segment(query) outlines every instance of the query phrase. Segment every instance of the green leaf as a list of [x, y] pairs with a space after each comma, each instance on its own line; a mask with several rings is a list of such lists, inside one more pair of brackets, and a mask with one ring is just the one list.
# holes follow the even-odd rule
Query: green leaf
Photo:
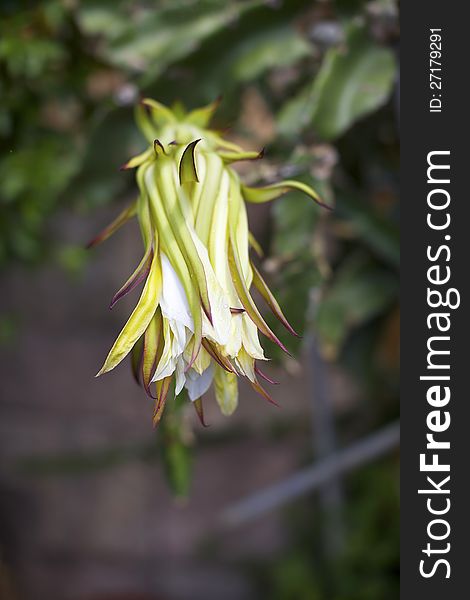
[[65, 139], [50, 135], [38, 140], [34, 140], [30, 143], [18, 144], [0, 157], [0, 203], [2, 214], [0, 221], [0, 262], [13, 256], [33, 265], [43, 258], [44, 228], [47, 218], [56, 208], [59, 196], [63, 192], [77, 170], [79, 158], [77, 149]]
[[218, 67], [219, 71], [235, 81], [241, 82], [252, 81], [269, 69], [289, 66], [295, 62], [311, 54], [312, 49], [308, 42], [289, 24], [274, 27], [265, 31], [261, 30], [255, 35], [249, 37], [233, 48], [227, 53]]
[[377, 214], [377, 211], [369, 204], [359, 200], [350, 193], [339, 196], [337, 210], [339, 218], [344, 218], [350, 228], [351, 226], [356, 237], [367, 245], [379, 256], [384, 259], [391, 265], [398, 267], [400, 259], [400, 241], [398, 224], [388, 216], [387, 217]]
[[387, 101], [391, 91], [395, 74], [395, 61], [391, 50], [377, 45], [370, 37], [362, 21], [354, 21], [347, 28], [345, 44], [329, 50], [314, 81], [302, 90], [298, 96], [284, 106], [278, 116], [278, 125], [280, 132], [286, 135], [294, 135], [308, 126], [312, 126], [317, 134], [324, 139], [334, 139], [343, 133], [360, 118], [377, 109]]
[[198, 2], [172, 2], [156, 10], [152, 4], [139, 6], [139, 10], [117, 11], [115, 4], [87, 5], [82, 6], [79, 11], [81, 28], [88, 34], [101, 34], [105, 39], [100, 51], [104, 58], [119, 67], [142, 73], [142, 85], [147, 85], [153, 81], [171, 64], [191, 54], [199, 46], [202, 41], [214, 33], [225, 28], [247, 11], [256, 6], [260, 2], [252, 1], [236, 3], [215, 2], [211, 0], [202, 0]]
[[315, 321], [315, 330], [318, 336], [323, 351], [328, 358], [335, 358], [340, 350], [348, 335], [351, 331], [379, 314], [394, 302], [397, 295], [398, 283], [395, 275], [368, 259], [359, 251], [347, 258], [338, 269], [334, 278], [324, 295], [317, 309]]

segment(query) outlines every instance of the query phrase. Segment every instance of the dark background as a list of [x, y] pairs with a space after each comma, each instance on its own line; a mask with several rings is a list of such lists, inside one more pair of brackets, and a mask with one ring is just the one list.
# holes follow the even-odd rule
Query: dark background
[[[468, 481], [468, 436], [467, 427], [469, 412], [467, 398], [468, 360], [468, 312], [465, 305], [469, 294], [467, 232], [467, 109], [458, 68], [464, 26], [458, 10], [443, 10], [440, 3], [432, 0], [423, 14], [405, 7], [402, 15], [403, 29], [402, 52], [407, 58], [402, 64], [403, 97], [402, 134], [404, 139], [401, 170], [406, 208], [402, 213], [402, 249], [404, 258], [401, 271], [401, 295], [403, 308], [402, 375], [402, 450], [406, 460], [402, 461], [402, 501], [401, 592], [404, 598], [422, 596], [429, 598], [459, 597], [468, 577], [467, 552], [469, 533], [468, 507], [470, 500]], [[427, 495], [418, 495], [417, 489], [428, 489], [427, 474], [419, 472], [419, 454], [426, 452], [426, 417], [431, 407], [426, 401], [427, 382], [418, 380], [426, 369], [427, 353], [426, 343], [431, 333], [426, 324], [426, 317], [430, 311], [426, 299], [428, 262], [426, 256], [426, 246], [438, 247], [446, 234], [451, 235], [451, 279], [448, 286], [458, 288], [461, 298], [461, 307], [450, 312], [451, 323], [449, 349], [451, 399], [449, 406], [451, 425], [445, 433], [451, 446], [445, 459], [450, 462], [451, 509], [445, 517], [451, 526], [450, 537], [437, 545], [427, 536], [427, 525], [433, 518], [426, 509]], [[427, 182], [427, 154], [435, 150], [450, 150], [450, 206], [451, 222], [448, 232], [433, 231], [426, 224], [428, 209], [426, 198], [431, 187]], [[434, 92], [429, 86], [429, 28], [442, 28], [442, 92], [443, 108], [441, 113], [428, 113], [429, 100]], [[451, 578], [444, 579], [445, 571], [441, 564], [433, 578], [425, 579], [419, 575], [419, 564], [429, 541], [433, 548], [443, 548], [448, 541], [451, 547], [447, 558], [451, 565]]]

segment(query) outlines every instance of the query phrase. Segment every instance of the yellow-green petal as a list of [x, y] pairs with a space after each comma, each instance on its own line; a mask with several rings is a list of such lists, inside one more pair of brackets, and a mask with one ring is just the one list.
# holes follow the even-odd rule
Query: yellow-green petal
[[214, 387], [216, 399], [222, 413], [226, 416], [230, 416], [236, 410], [238, 403], [238, 389], [237, 374], [228, 372], [217, 365], [216, 364], [214, 375]]
[[158, 306], [162, 287], [162, 278], [160, 260], [158, 252], [155, 252], [152, 262], [150, 272], [138, 303], [112, 347], [107, 357], [103, 366], [97, 375], [97, 377], [115, 368], [127, 355], [146, 329], [152, 318]]
[[162, 318], [160, 309], [157, 309], [144, 334], [142, 364], [142, 378], [143, 384], [148, 394], [150, 394], [150, 384], [159, 359], [158, 353], [161, 352], [163, 341]]
[[150, 98], [144, 98], [141, 102], [141, 104], [149, 108], [154, 123], [157, 127], [161, 127], [168, 124], [176, 122], [176, 117], [170, 109], [164, 105]]
[[195, 109], [187, 114], [185, 121], [186, 122], [199, 128], [206, 128], [210, 122], [215, 112], [219, 106], [222, 99], [220, 95], [216, 100], [205, 106]]

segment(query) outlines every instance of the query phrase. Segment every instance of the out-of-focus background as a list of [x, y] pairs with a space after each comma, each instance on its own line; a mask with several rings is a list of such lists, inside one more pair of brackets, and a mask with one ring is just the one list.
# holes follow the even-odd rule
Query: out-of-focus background
[[[395, 600], [398, 596], [398, 266], [398, 14], [395, 0], [247, 0], [243, 1], [45, 0], [39, 3], [3, 0], [0, 10], [0, 259], [3, 280], [0, 301], [0, 599], [5, 600], [297, 600]], [[133, 108], [143, 95], [193, 108], [212, 101], [222, 93], [223, 99], [214, 124], [248, 149], [266, 148], [264, 160], [239, 167], [243, 177], [253, 185], [294, 177], [312, 184], [335, 209], [330, 214], [293, 192], [267, 206], [250, 207], [250, 225], [266, 253], [260, 264], [288, 317], [304, 337], [297, 341], [278, 331], [295, 358], [282, 357], [268, 342], [269, 373], [282, 382], [271, 390], [281, 409], [269, 405], [242, 385], [238, 412], [231, 418], [221, 416], [210, 394], [205, 403], [207, 428], [201, 427], [189, 405], [177, 426], [152, 430], [150, 401], [133, 382], [127, 363], [99, 381], [93, 377], [132, 307], [132, 298], [108, 312], [109, 300], [141, 256], [137, 226], [129, 224], [104, 245], [87, 253], [83, 246], [136, 194], [132, 173], [119, 173], [119, 165], [146, 146], [134, 126]]]

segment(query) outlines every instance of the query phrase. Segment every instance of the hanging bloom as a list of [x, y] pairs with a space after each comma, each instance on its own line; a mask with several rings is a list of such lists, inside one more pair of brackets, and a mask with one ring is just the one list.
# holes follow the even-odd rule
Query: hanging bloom
[[149, 395], [155, 399], [154, 424], [160, 420], [170, 389], [176, 397], [185, 387], [203, 422], [201, 398], [213, 383], [216, 398], [224, 415], [232, 414], [238, 403], [237, 377], [246, 377], [256, 391], [270, 401], [270, 396], [259, 383], [258, 376], [272, 383], [257, 365], [266, 359], [259, 341], [259, 331], [287, 352], [283, 344], [265, 322], [250, 293], [251, 286], [257, 289], [275, 315], [292, 334], [296, 335], [259, 272], [250, 260], [249, 247], [257, 244], [249, 232], [245, 202], [267, 202], [293, 189], [302, 191], [322, 205], [317, 193], [304, 183], [285, 181], [264, 187], [255, 188], [244, 186], [231, 166], [234, 161], [260, 159], [263, 153], [247, 152], [206, 127], [219, 102], [183, 115], [181, 109], [174, 112], [154, 100], [145, 99], [137, 109], [137, 123], [150, 145], [144, 152], [128, 161], [121, 169], [137, 168], [138, 199], [122, 212], [89, 246], [93, 246], [106, 239], [130, 218], [137, 215], [145, 252], [137, 268], [112, 299], [111, 307], [140, 283], [145, 282], [139, 301], [113, 345], [98, 375], [114, 369], [127, 355], [131, 354], [134, 373]]

